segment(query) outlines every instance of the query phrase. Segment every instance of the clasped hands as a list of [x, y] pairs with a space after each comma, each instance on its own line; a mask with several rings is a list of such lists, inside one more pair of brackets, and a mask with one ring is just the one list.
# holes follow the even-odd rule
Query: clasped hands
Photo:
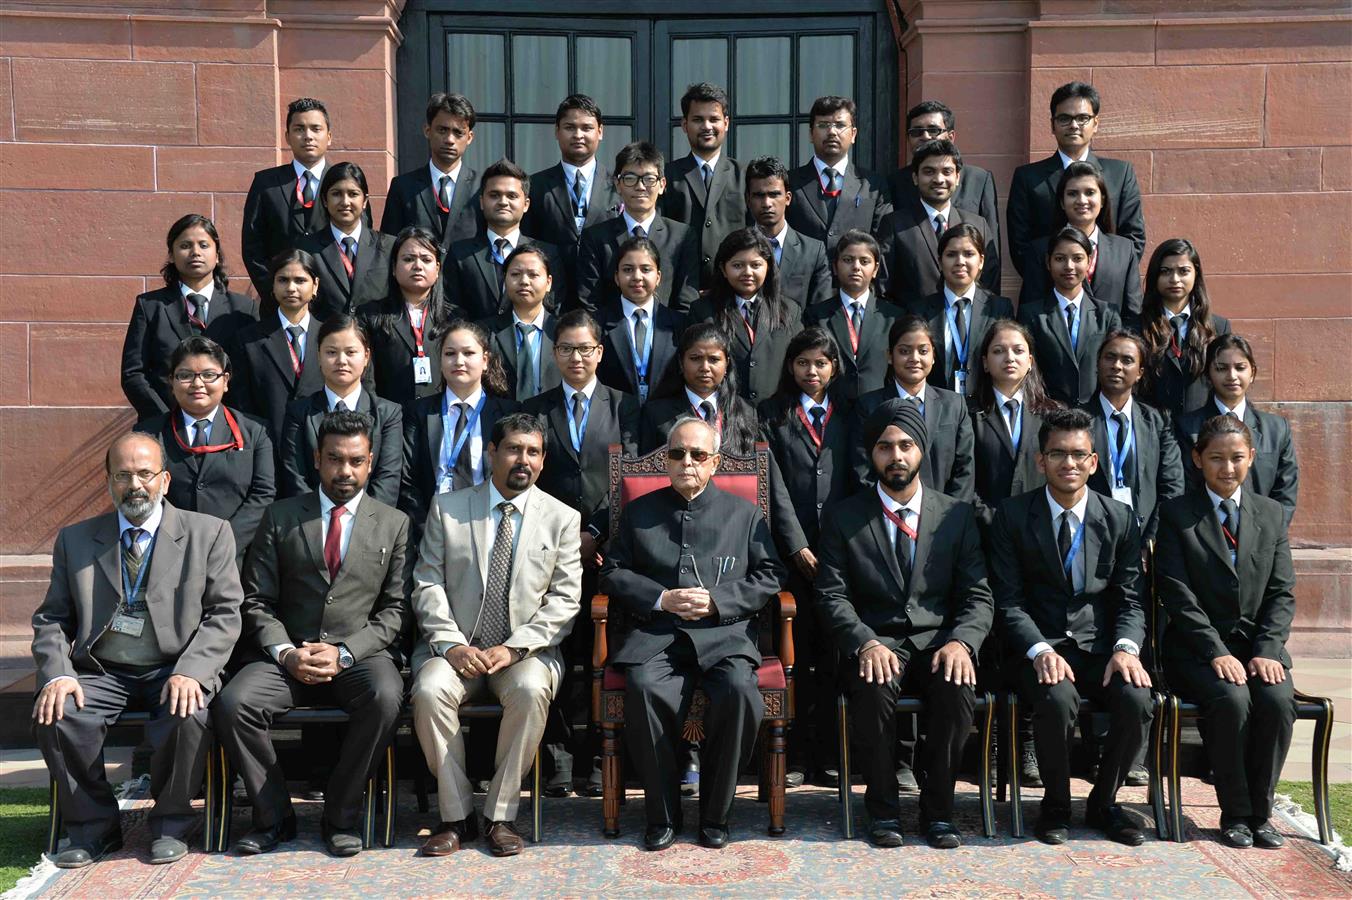
[[340, 671], [338, 646], [326, 643], [306, 641], [300, 646], [283, 650], [278, 658], [279, 662], [293, 678], [306, 684], [315, 684], [329, 682]]
[[695, 621], [715, 614], [717, 610], [708, 590], [702, 587], [688, 587], [664, 590], [662, 594], [660, 605], [662, 610], [672, 613], [687, 621]]
[[467, 645], [459, 645], [446, 651], [446, 659], [462, 678], [473, 678], [492, 674], [508, 667], [517, 661], [517, 652], [503, 645], [498, 645], [485, 650]]

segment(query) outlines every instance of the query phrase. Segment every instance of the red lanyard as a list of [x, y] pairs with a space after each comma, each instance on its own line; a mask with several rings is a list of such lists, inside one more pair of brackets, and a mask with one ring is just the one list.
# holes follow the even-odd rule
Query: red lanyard
[[1223, 523], [1222, 526], [1222, 531], [1231, 550], [1236, 552], [1237, 548], [1237, 539]]
[[201, 331], [205, 332], [207, 326], [204, 322], [195, 316], [192, 310], [192, 305], [185, 295], [184, 300], [186, 315], [190, 325], [194, 326]]
[[823, 445], [826, 428], [835, 409], [834, 404], [828, 407], [822, 421], [822, 430], [820, 436], [812, 425], [803, 407], [799, 404], [797, 408], [798, 416], [806, 428], [810, 437], [819, 451]]
[[295, 191], [298, 203], [305, 209], [312, 209], [315, 201], [313, 197], [307, 202], [304, 198], [304, 193], [303, 188], [307, 181], [307, 174], [301, 174], [297, 179]]
[[410, 328], [415, 338], [416, 354], [419, 358], [426, 355], [424, 351], [424, 336], [427, 311], [424, 309], [422, 324], [418, 325], [414, 324], [412, 310], [406, 308], [409, 319]]
[[199, 455], [226, 450], [241, 450], [245, 447], [242, 434], [234, 417], [225, 406], [219, 407], [232, 436], [231, 443], [193, 447], [185, 443], [177, 428], [173, 417], [181, 416], [181, 410], [176, 406], [171, 413], [171, 428], [178, 446], [185, 452], [195, 455]]
[[[340, 258], [350, 280], [354, 275], [354, 265], [352, 259], [350, 259], [342, 244], [338, 243]], [[354, 246], [354, 256], [355, 254], [355, 244]]]
[[852, 354], [857, 355], [859, 346], [859, 336], [854, 326], [850, 313], [846, 311], [845, 318], [845, 323], [847, 328], [851, 346]]
[[744, 315], [741, 317], [748, 334], [751, 345], [754, 345], [755, 341], [755, 332], [750, 322], [750, 319]]
[[287, 346], [290, 356], [293, 369], [293, 374], [298, 377], [302, 374], [303, 365], [297, 353], [294, 345], [292, 339], [288, 338], [287, 342]]
[[1092, 280], [1096, 270], [1097, 258], [1097, 243], [1094, 243], [1088, 266], [1087, 279]]
[[884, 515], [914, 543], [917, 539], [917, 533], [910, 526], [906, 524], [903, 517], [894, 512], [884, 503], [880, 500]]

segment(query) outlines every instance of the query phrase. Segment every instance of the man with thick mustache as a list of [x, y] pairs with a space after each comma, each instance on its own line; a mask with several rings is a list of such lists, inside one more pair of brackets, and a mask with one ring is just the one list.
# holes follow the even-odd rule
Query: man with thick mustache
[[32, 651], [41, 687], [34, 706], [35, 735], [58, 790], [57, 802], [71, 842], [53, 861], [61, 868], [81, 868], [123, 846], [117, 801], [105, 775], [101, 756], [108, 724], [126, 709], [145, 708], [154, 714], [146, 730], [151, 748], [151, 864], [172, 863], [187, 854], [186, 841], [196, 820], [191, 803], [202, 783], [208, 722], [206, 711], [240, 631], [241, 591], [230, 524], [213, 517], [177, 509], [162, 499], [170, 481], [161, 444], [151, 435], [132, 433], [115, 439], [106, 456], [108, 488], [116, 510], [63, 528], [55, 541], [51, 582], [44, 601], [34, 615]]
[[413, 563], [408, 545], [409, 517], [364, 493], [371, 471], [371, 416], [353, 411], [328, 413], [320, 425], [315, 459], [321, 490], [276, 502], [265, 511], [247, 558], [243, 576], [244, 664], [212, 707], [216, 731], [241, 776], [253, 808], [253, 829], [235, 844], [237, 854], [264, 854], [296, 836], [296, 818], [270, 733], [272, 719], [296, 706], [339, 706], [351, 717], [324, 795], [322, 831], [329, 853], [339, 857], [353, 856], [363, 849], [358, 829], [365, 783], [393, 733], [405, 690], [400, 672], [403, 638], [412, 621], [408, 601]]
[[495, 756], [496, 771], [485, 797], [483, 828], [494, 856], [519, 855], [524, 843], [515, 826], [522, 776], [530, 768], [545, 727], [547, 713], [564, 673], [561, 646], [579, 612], [581, 587], [580, 513], [536, 487], [548, 449], [546, 419], [529, 413], [513, 413], [495, 422], [490, 442], [491, 478], [473, 487], [436, 496], [422, 537], [414, 600], [419, 632], [412, 659], [414, 724], [430, 770], [436, 773], [440, 822], [422, 847], [424, 856], [447, 856], [478, 837], [472, 785], [467, 776], [459, 708], [467, 701], [495, 697], [504, 709]]

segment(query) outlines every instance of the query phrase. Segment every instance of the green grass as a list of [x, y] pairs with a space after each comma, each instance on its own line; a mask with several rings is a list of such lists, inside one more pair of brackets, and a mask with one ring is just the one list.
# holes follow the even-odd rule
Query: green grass
[[22, 789], [0, 789], [0, 832], [0, 894], [11, 889], [38, 860], [44, 848], [48, 823], [48, 790], [37, 788]]
[[[1345, 841], [1352, 841], [1352, 784], [1331, 784], [1329, 800], [1331, 825]], [[1295, 802], [1299, 803], [1304, 811], [1314, 815], [1313, 791], [1311, 782], [1291, 782], [1281, 781], [1277, 786], [1276, 793], [1289, 795]]]

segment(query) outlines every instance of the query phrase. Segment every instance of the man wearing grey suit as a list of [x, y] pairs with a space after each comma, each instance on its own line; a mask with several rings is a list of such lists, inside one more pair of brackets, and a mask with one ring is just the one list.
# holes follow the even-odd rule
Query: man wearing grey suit
[[208, 706], [239, 633], [241, 592], [230, 525], [220, 519], [177, 509], [162, 499], [170, 481], [161, 445], [152, 434], [127, 434], [113, 442], [106, 457], [109, 490], [116, 510], [63, 528], [55, 541], [51, 582], [44, 601], [34, 615], [32, 651], [41, 688], [34, 706], [35, 735], [58, 790], [57, 803], [68, 828], [69, 846], [54, 858], [60, 868], [80, 868], [122, 847], [117, 801], [105, 775], [102, 756], [107, 727], [125, 709], [141, 706], [154, 714], [146, 730], [151, 747], [151, 863], [171, 863], [187, 854], [186, 841], [195, 819], [191, 803], [203, 779]]
[[330, 854], [351, 857], [363, 848], [357, 829], [364, 785], [392, 734], [402, 702], [401, 643], [412, 621], [408, 602], [413, 561], [408, 549], [408, 516], [364, 494], [371, 468], [371, 418], [361, 412], [329, 413], [320, 426], [316, 458], [321, 490], [274, 503], [265, 511], [243, 571], [244, 664], [212, 708], [217, 733], [240, 774], [253, 807], [253, 829], [235, 844], [236, 852], [248, 855], [266, 852], [296, 835], [295, 815], [269, 731], [274, 717], [298, 705], [338, 705], [351, 719], [326, 790], [322, 829]]
[[465, 701], [494, 696], [504, 709], [495, 757], [496, 771], [485, 798], [484, 825], [491, 852], [498, 857], [520, 854], [524, 842], [514, 826], [522, 776], [531, 765], [544, 730], [548, 709], [563, 675], [562, 644], [579, 612], [581, 587], [580, 513], [534, 486], [543, 467], [547, 448], [547, 424], [541, 416], [517, 412], [496, 421], [489, 449], [493, 476], [476, 487], [436, 496], [427, 520], [415, 575], [418, 636], [412, 657], [414, 726], [429, 766], [438, 778], [439, 823], [421, 849], [425, 856], [447, 856], [477, 837], [472, 786], [465, 772], [465, 748], [458, 709]]

